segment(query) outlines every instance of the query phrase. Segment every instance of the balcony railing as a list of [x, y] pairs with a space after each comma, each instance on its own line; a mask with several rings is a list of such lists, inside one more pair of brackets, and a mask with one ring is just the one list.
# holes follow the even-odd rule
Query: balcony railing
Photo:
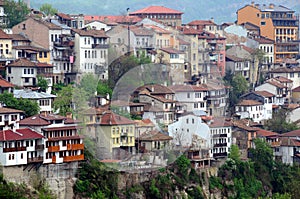
[[218, 143], [213, 145], [215, 146], [213, 147], [223, 147], [227, 146], [227, 143]]
[[215, 153], [214, 152], [213, 157], [226, 157], [227, 156], [227, 152], [223, 152], [225, 153]]
[[63, 157], [63, 162], [67, 162], [80, 161], [84, 160], [84, 156], [82, 153], [81, 155], [69, 156]]
[[43, 162], [43, 157], [32, 157], [34, 158], [29, 158], [27, 159], [27, 163], [32, 163]]
[[84, 144], [67, 144], [67, 150], [83, 150], [84, 148]]
[[22, 151], [26, 151], [26, 147], [15, 147], [13, 148], [3, 148], [3, 152], [13, 152]]
[[44, 144], [39, 144], [41, 145], [35, 145], [35, 150], [43, 150], [44, 148]]
[[109, 44], [92, 44], [92, 48], [106, 49], [110, 48], [109, 47]]
[[56, 152], [60, 151], [60, 146], [49, 146], [48, 148], [48, 152]]

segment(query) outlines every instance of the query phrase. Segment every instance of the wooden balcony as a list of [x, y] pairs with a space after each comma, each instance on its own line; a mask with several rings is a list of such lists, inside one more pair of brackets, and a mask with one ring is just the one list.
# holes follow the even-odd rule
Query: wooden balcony
[[34, 163], [43, 162], [43, 157], [32, 157], [34, 158], [29, 158], [27, 159], [27, 163]]
[[44, 144], [39, 144], [41, 145], [35, 145], [35, 150], [44, 150]]
[[84, 148], [84, 144], [67, 144], [67, 150], [83, 150]]
[[26, 151], [26, 147], [15, 147], [13, 148], [3, 148], [3, 152], [13, 152], [22, 151]]
[[53, 156], [52, 159], [52, 163], [56, 163], [56, 156]]
[[49, 146], [48, 148], [48, 152], [56, 152], [60, 151], [60, 147], [58, 146]]
[[80, 161], [84, 160], [84, 156], [82, 153], [81, 155], [69, 156], [63, 157], [63, 162], [67, 162]]

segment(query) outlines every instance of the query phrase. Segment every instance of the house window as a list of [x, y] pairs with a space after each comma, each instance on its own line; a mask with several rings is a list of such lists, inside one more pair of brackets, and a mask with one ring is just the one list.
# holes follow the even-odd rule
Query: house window
[[21, 153], [21, 159], [23, 159], [23, 153]]
[[290, 78], [294, 78], [294, 73], [290, 73]]
[[24, 74], [27, 74], [27, 69], [24, 69]]
[[42, 58], [43, 57], [43, 53], [41, 52], [39, 52], [39, 58]]
[[190, 93], [187, 93], [187, 98], [190, 98]]
[[264, 26], [266, 25], [266, 22], [265, 21], [261, 21], [261, 25]]
[[47, 52], [44, 52], [44, 58], [47, 58]]
[[11, 74], [11, 67], [8, 67], [8, 73]]
[[24, 82], [25, 80], [25, 83], [29, 83], [29, 78], [25, 78]]

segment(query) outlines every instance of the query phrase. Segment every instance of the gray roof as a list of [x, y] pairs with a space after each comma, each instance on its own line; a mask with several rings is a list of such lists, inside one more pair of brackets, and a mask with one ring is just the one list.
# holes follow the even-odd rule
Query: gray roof
[[14, 90], [14, 97], [16, 98], [33, 99], [41, 99], [50, 98], [54, 98], [57, 96], [43, 92], [32, 91], [32, 90], [27, 89], [25, 90]]
[[261, 4], [260, 3], [259, 8], [261, 11], [276, 12], [295, 12], [293, 11], [292, 10], [281, 5], [273, 5], [273, 6], [271, 9], [269, 5]]

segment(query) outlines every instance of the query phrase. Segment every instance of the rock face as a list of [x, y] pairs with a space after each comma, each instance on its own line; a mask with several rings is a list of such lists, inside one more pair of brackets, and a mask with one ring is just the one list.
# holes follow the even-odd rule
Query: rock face
[[72, 199], [74, 195], [73, 192], [73, 186], [76, 180], [75, 176], [78, 166], [78, 162], [73, 162], [71, 163], [62, 164], [32, 165], [13, 166], [5, 167], [1, 168], [5, 179], [11, 182], [18, 183], [24, 183], [29, 186], [34, 187], [35, 184], [43, 181], [47, 184], [54, 195], [59, 199]]

